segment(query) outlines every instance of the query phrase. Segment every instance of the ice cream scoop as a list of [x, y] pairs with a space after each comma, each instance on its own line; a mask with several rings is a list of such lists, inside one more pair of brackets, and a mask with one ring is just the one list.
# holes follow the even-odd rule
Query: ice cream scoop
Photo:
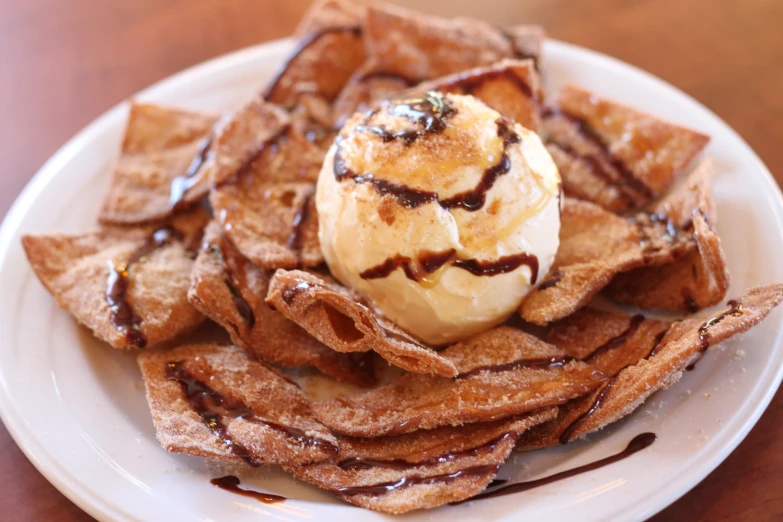
[[560, 173], [536, 133], [512, 122], [474, 97], [431, 92], [388, 100], [369, 113], [355, 114], [342, 129], [327, 155], [318, 180], [316, 199], [319, 221], [319, 239], [326, 262], [336, 278], [359, 293], [396, 324], [427, 343], [441, 345], [457, 341], [505, 321], [551, 267], [559, 244], [560, 214]]

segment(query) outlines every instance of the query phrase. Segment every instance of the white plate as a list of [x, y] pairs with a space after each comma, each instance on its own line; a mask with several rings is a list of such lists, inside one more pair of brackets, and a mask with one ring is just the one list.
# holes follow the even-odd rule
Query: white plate
[[[54, 305], [29, 268], [20, 245], [21, 233], [80, 232], [92, 228], [116, 156], [126, 120], [127, 102], [103, 115], [69, 142], [35, 176], [7, 216], [0, 232], [0, 405], [4, 423], [27, 456], [52, 483], [78, 505], [100, 520], [179, 520], [382, 520], [385, 516], [347, 506], [323, 492], [296, 482], [275, 469], [264, 469], [244, 483], [295, 499], [281, 504], [266, 505], [219, 490], [208, 483], [211, 469], [199, 459], [168, 454], [158, 446], [134, 358], [105, 347]], [[618, 452], [635, 434], [653, 430], [660, 439], [648, 450], [608, 467], [521, 494], [409, 515], [405, 520], [518, 520], [521, 513], [529, 520], [627, 520], [647, 518], [685, 493], [720, 463], [751, 429], [772, 397], [783, 375], [783, 349], [780, 332], [781, 312], [776, 310], [760, 327], [714, 351], [670, 390], [659, 393], [632, 416], [584, 442], [529, 454], [517, 454], [500, 474], [525, 480], [563, 470]], [[718, 232], [723, 239], [733, 279], [732, 295], [752, 286], [783, 281], [783, 206], [780, 192], [765, 166], [735, 132], [702, 105], [655, 77], [604, 55], [552, 40], [545, 45], [547, 88], [571, 82], [712, 135], [707, 153], [716, 159], [717, 175], [714, 181], [719, 216]], [[279, 41], [230, 54], [174, 76], [140, 93], [138, 99], [199, 109], [220, 110], [235, 107], [257, 92], [292, 47], [292, 41]]]

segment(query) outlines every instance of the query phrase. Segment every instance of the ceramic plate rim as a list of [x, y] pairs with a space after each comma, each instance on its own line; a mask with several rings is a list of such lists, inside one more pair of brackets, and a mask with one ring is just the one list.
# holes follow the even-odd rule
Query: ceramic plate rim
[[[761, 394], [752, 410], [745, 412], [739, 426], [731, 430], [728, 424], [711, 443], [718, 442], [719, 451], [714, 454], [705, 453], [698, 461], [699, 465], [669, 482], [666, 487], [649, 495], [645, 501], [612, 513], [613, 517], [624, 519], [649, 517], [666, 507], [690, 490], [720, 464], [748, 434], [766, 409], [776, 392], [783, 378], [783, 365], [777, 365], [777, 370], [767, 368], [753, 389], [753, 394]], [[41, 446], [34, 433], [27, 432], [23, 416], [15, 409], [8, 390], [4, 374], [0, 371], [0, 416], [15, 442], [38, 471], [63, 494], [90, 515], [100, 519], [127, 520], [135, 518], [132, 514], [118, 506], [106, 502], [85, 484], [77, 480], [57, 458]], [[11, 242], [20, 224], [41, 191], [71, 158], [81, 153], [84, 146], [93, 136], [98, 135], [126, 108], [130, 100], [123, 100], [97, 118], [60, 147], [30, 180], [16, 199], [6, 215], [0, 228], [0, 276], [6, 264]], [[649, 72], [610, 56], [576, 45], [547, 38], [546, 44], [578, 55], [587, 61], [608, 63], [630, 69], [670, 95], [683, 99], [702, 110], [747, 153], [763, 176], [768, 189], [767, 195], [779, 222], [783, 213], [783, 194], [766, 166], [739, 134], [708, 108], [687, 94]], [[140, 98], [159, 89], [211, 74], [219, 75], [220, 71], [250, 60], [259, 53], [273, 52], [274, 48], [290, 45], [292, 39], [284, 38], [241, 49], [197, 64], [163, 79], [136, 94]], [[775, 341], [777, 347], [781, 344], [780, 331]], [[778, 349], [778, 358], [783, 357], [783, 352]]]

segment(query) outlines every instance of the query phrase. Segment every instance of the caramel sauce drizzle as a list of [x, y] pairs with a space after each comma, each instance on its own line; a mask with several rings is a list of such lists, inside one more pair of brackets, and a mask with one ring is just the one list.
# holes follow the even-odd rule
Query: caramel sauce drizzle
[[239, 478], [232, 475], [211, 479], [210, 483], [221, 489], [243, 496], [253, 498], [265, 504], [280, 502], [288, 499], [282, 496], [250, 490], [239, 487], [241, 482]]
[[403, 471], [422, 466], [432, 466], [453, 461], [460, 458], [482, 456], [491, 453], [501, 444], [516, 437], [516, 433], [509, 432], [501, 435], [479, 446], [458, 451], [449, 451], [433, 456], [428, 457], [420, 455], [417, 460], [411, 460], [398, 458], [388, 459], [376, 459], [361, 457], [356, 457], [345, 459], [337, 463], [338, 467], [345, 470], [363, 470], [375, 468], [382, 468]]
[[130, 280], [130, 270], [132, 266], [141, 261], [153, 252], [169, 243], [174, 239], [180, 239], [180, 234], [168, 225], [155, 231], [122, 262], [109, 261], [109, 274], [105, 296], [110, 310], [110, 319], [113, 325], [126, 334], [127, 345], [143, 349], [147, 344], [147, 339], [140, 329], [143, 319], [135, 313], [131, 304], [128, 300], [128, 292]]
[[239, 418], [265, 426], [301, 443], [333, 453], [337, 453], [337, 447], [329, 441], [309, 436], [303, 430], [271, 421], [260, 419], [254, 416], [251, 408], [240, 402], [229, 402], [222, 394], [194, 376], [184, 367], [184, 361], [167, 362], [165, 375], [167, 380], [179, 383], [190, 406], [201, 418], [204, 423], [216, 437], [220, 439], [232, 453], [254, 467], [261, 465], [246, 447], [233, 439], [224, 421], [224, 417]]
[[255, 315], [251, 306], [242, 294], [240, 289], [247, 286], [238, 279], [244, 275], [244, 269], [247, 262], [245, 259], [234, 255], [226, 256], [226, 251], [234, 253], [234, 247], [230, 245], [225, 237], [221, 236], [217, 242], [205, 244], [205, 250], [209, 252], [220, 266], [222, 279], [230, 293], [236, 309], [246, 324], [247, 328], [253, 328], [256, 320]]
[[600, 460], [546, 477], [534, 480], [503, 485], [495, 489], [489, 488], [485, 492], [465, 500], [454, 503], [457, 504], [470, 501], [507, 495], [529, 490], [565, 479], [609, 465], [629, 457], [634, 454], [651, 446], [658, 437], [653, 433], [647, 432], [635, 436], [629, 443], [623, 451]]
[[196, 154], [185, 172], [173, 179], [170, 185], [170, 189], [169, 204], [172, 209], [177, 209], [182, 205], [186, 193], [195, 185], [198, 180], [197, 175], [205, 162], [208, 154], [213, 144], [214, 136], [211, 134], [203, 139]]
[[[554, 109], [549, 107], [541, 111], [541, 119], [549, 119], [559, 117], [563, 118], [573, 123], [583, 138], [598, 148], [600, 157], [589, 154], [581, 154], [568, 144], [555, 140], [550, 136], [549, 141], [557, 146], [567, 154], [581, 160], [590, 168], [591, 172], [608, 184], [615, 187], [623, 198], [630, 203], [638, 203], [637, 195], [648, 199], [654, 197], [652, 190], [645, 183], [638, 179], [632, 171], [626, 166], [624, 162], [612, 155], [606, 142], [589, 124], [586, 120], [576, 115], [558, 108]], [[600, 161], [599, 157], [610, 165], [615, 172], [619, 175], [619, 179], [605, 169]]]
[[359, 25], [352, 25], [348, 26], [338, 26], [326, 27], [318, 31], [312, 33], [302, 38], [293, 52], [280, 68], [277, 73], [264, 92], [264, 99], [269, 100], [275, 93], [275, 91], [281, 83], [282, 79], [293, 63], [301, 54], [311, 46], [327, 35], [331, 34], [348, 33], [359, 39], [362, 35], [362, 27]]
[[[289, 236], [287, 243], [288, 248], [296, 252], [297, 258], [301, 258], [304, 237], [303, 236], [303, 227], [309, 217], [310, 204], [313, 196], [312, 192], [305, 196], [302, 202], [294, 217], [292, 225], [292, 230]], [[298, 259], [298, 264], [301, 264], [301, 259]]]

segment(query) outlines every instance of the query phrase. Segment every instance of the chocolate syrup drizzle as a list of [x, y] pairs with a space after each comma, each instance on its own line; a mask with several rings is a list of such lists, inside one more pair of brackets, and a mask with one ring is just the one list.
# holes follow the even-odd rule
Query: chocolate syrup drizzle
[[486, 83], [484, 82], [504, 79], [513, 84], [515, 88], [534, 101], [538, 100], [538, 94], [533, 91], [530, 85], [510, 68], [494, 69], [476, 74], [463, 74], [451, 81], [438, 86], [439, 89], [445, 91], [457, 91], [467, 94], [472, 95]]
[[126, 334], [126, 341], [129, 346], [143, 349], [147, 344], [147, 339], [140, 329], [143, 319], [135, 313], [131, 304], [128, 300], [129, 279], [131, 267], [156, 250], [164, 246], [174, 239], [180, 239], [180, 234], [169, 226], [165, 226], [152, 233], [144, 242], [128, 255], [124, 262], [118, 262], [110, 261], [110, 267], [106, 293], [105, 297], [111, 312], [110, 318], [113, 325]]
[[556, 269], [549, 278], [544, 281], [539, 285], [538, 289], [539, 291], [548, 289], [557, 285], [563, 277], [563, 273], [560, 269]]
[[175, 381], [179, 383], [190, 406], [201, 418], [204, 423], [215, 436], [219, 438], [234, 455], [240, 458], [253, 467], [260, 466], [260, 462], [256, 461], [251, 452], [243, 445], [235, 441], [229, 433], [223, 419], [226, 416], [238, 418], [253, 414], [245, 404], [227, 404], [223, 395], [195, 377], [184, 367], [184, 361], [167, 362], [165, 374], [168, 381]]
[[195, 185], [198, 180], [197, 175], [205, 162], [208, 154], [213, 144], [214, 136], [211, 134], [203, 139], [196, 154], [185, 172], [173, 179], [170, 185], [170, 193], [169, 200], [170, 208], [177, 209], [182, 205], [186, 193]]
[[575, 359], [567, 356], [568, 357], [558, 357], [531, 359], [522, 359], [503, 364], [480, 366], [459, 374], [453, 379], [463, 379], [474, 376], [482, 372], [495, 373], [516, 370], [521, 368], [538, 369], [553, 369], [562, 367]]
[[645, 318], [642, 314], [635, 314], [630, 320], [629, 326], [622, 333], [608, 341], [594, 350], [585, 360], [589, 362], [604, 353], [620, 346], [626, 342], [628, 338], [636, 333], [643, 322], [644, 322]]
[[456, 110], [448, 104], [441, 92], [431, 92], [391, 102], [386, 106], [387, 113], [393, 116], [406, 118], [420, 128], [392, 132], [380, 125], [371, 125], [370, 121], [379, 109], [369, 112], [364, 122], [356, 127], [356, 132], [371, 132], [381, 137], [383, 143], [400, 140], [408, 147], [420, 137], [430, 134], [435, 134], [443, 132], [447, 126], [446, 120], [455, 114]]
[[240, 487], [240, 480], [237, 476], [229, 475], [223, 477], [211, 479], [210, 483], [224, 490], [240, 495], [256, 499], [265, 504], [285, 501], [287, 498], [282, 496], [245, 489]]
[[301, 205], [295, 215], [292, 224], [292, 230], [289, 236], [287, 243], [288, 248], [292, 250], [296, 253], [298, 258], [301, 257], [301, 253], [303, 246], [303, 229], [304, 223], [308, 220], [310, 203], [313, 195], [310, 192], [303, 200]]
[[501, 35], [507, 40], [511, 47], [514, 58], [521, 59], [529, 59], [533, 61], [534, 67], [538, 72], [539, 68], [538, 57], [534, 54], [529, 53], [521, 49], [518, 44], [515, 36], [508, 30], [502, 28], [498, 28]]
[[523, 265], [527, 266], [531, 271], [531, 284], [535, 284], [538, 274], [538, 260], [536, 256], [525, 253], [503, 256], [495, 260], [456, 259], [456, 250], [450, 249], [445, 251], [437, 252], [427, 251], [420, 253], [416, 262], [407, 256], [397, 254], [387, 259], [382, 263], [361, 272], [360, 277], [364, 279], [378, 279], [387, 277], [397, 269], [401, 268], [408, 279], [419, 282], [428, 275], [436, 271], [446, 264], [465, 270], [477, 276], [493, 276], [499, 274], [511, 272]]
[[[341, 154], [341, 138], [337, 137], [333, 166], [334, 175], [339, 182], [350, 177], [355, 183], [370, 183], [382, 195], [387, 194], [391, 195], [407, 208], [414, 208], [436, 200], [443, 209], [461, 208], [468, 211], [476, 211], [482, 208], [486, 200], [486, 195], [500, 176], [509, 172], [511, 165], [507, 150], [512, 143], [520, 143], [520, 137], [513, 131], [513, 123], [502, 117], [496, 120], [498, 137], [502, 140], [502, 153], [497, 163], [487, 168], [477, 186], [469, 190], [441, 200], [436, 192], [425, 191], [380, 179], [375, 178], [372, 173], [358, 174], [348, 168]], [[364, 125], [357, 126], [358, 131], [364, 130], [379, 134], [384, 141], [400, 139], [407, 145], [412, 144], [421, 135], [442, 132], [446, 127], [446, 119], [450, 113], [442, 94], [430, 92], [417, 98], [407, 99], [388, 105], [387, 110], [392, 114], [408, 117], [423, 127], [422, 130], [401, 131], [393, 134], [383, 134], [379, 127]], [[368, 121], [374, 113], [370, 113]]]
[[350, 26], [338, 26], [326, 27], [318, 31], [312, 33], [302, 38], [296, 48], [283, 65], [282, 65], [264, 93], [264, 99], [269, 100], [280, 83], [283, 77], [297, 58], [307, 49], [328, 34], [344, 33], [348, 33], [358, 38], [362, 36], [362, 27], [358, 25], [352, 25]]
[[[240, 283], [239, 278], [243, 276], [243, 270], [244, 266], [235, 266], [236, 260], [234, 256], [226, 257], [226, 251], [233, 251], [233, 247], [223, 235], [216, 243], [207, 243], [204, 249], [211, 253], [221, 268], [221, 278], [228, 289], [230, 293], [236, 309], [246, 324], [247, 328], [253, 328], [256, 320], [255, 315], [251, 306], [241, 293], [240, 288], [246, 286]], [[241, 264], [243, 265], [247, 262], [243, 260]]]
[[490, 465], [481, 465], [470, 467], [451, 473], [426, 477], [422, 476], [417, 476], [403, 477], [396, 481], [387, 482], [364, 486], [343, 487], [332, 490], [332, 493], [338, 496], [349, 496], [360, 495], [379, 496], [394, 491], [417, 485], [427, 485], [445, 483], [450, 483], [458, 479], [468, 477], [479, 477], [497, 472], [500, 466], [492, 464]]
[[307, 446], [321, 449], [333, 453], [337, 453], [337, 446], [328, 441], [307, 435], [304, 431], [294, 427], [282, 425], [272, 421], [260, 419], [254, 416], [251, 408], [239, 401], [229, 402], [222, 394], [194, 376], [184, 367], [184, 360], [166, 363], [166, 380], [178, 382], [181, 386], [186, 399], [191, 407], [201, 418], [204, 423], [226, 446], [234, 455], [240, 458], [250, 465], [257, 468], [260, 464], [246, 447], [233, 439], [224, 422], [224, 417], [238, 418], [267, 427], [302, 443]]
[[623, 198], [629, 203], [633, 204], [638, 203], [637, 195], [649, 199], [655, 196], [650, 187], [636, 177], [634, 173], [619, 159], [613, 157], [606, 142], [589, 124], [586, 120], [576, 115], [558, 108], [547, 107], [540, 112], [542, 119], [561, 117], [573, 123], [583, 138], [596, 146], [599, 150], [599, 156], [615, 170], [621, 179], [617, 179], [605, 169], [597, 157], [590, 155], [582, 155], [568, 144], [555, 140], [550, 136], [549, 141], [557, 146], [567, 154], [573, 157], [578, 158], [588, 165], [593, 174], [602, 179], [608, 184], [617, 188]]
[[[609, 379], [597, 395], [590, 408], [579, 416], [570, 424], [564, 429], [560, 436], [559, 440], [561, 444], [566, 444], [571, 441], [573, 435], [576, 431], [585, 421], [593, 413], [602, 405], [603, 401], [622, 372], [631, 365], [627, 365], [619, 370], [616, 374]], [[625, 341], [626, 338], [638, 329], [639, 325], [643, 322], [644, 317], [639, 314], [633, 317], [629, 329], [617, 338], [613, 339], [595, 351], [587, 359], [593, 358], [599, 350], [605, 351], [606, 347], [611, 344], [615, 347]], [[654, 343], [650, 351], [644, 359], [648, 359], [654, 356], [659, 348], [665, 335], [670, 330], [666, 329], [658, 333], [654, 339]], [[615, 345], [614, 341], [619, 338], [623, 338], [621, 342]], [[630, 334], [627, 332], [633, 330]]]
[[397, 458], [391, 459], [375, 459], [360, 457], [345, 459], [337, 463], [337, 466], [345, 470], [362, 470], [376, 468], [392, 469], [402, 471], [422, 466], [432, 466], [453, 461], [460, 458], [482, 456], [491, 453], [501, 444], [516, 437], [518, 435], [510, 432], [501, 435], [479, 446], [459, 451], [448, 451], [435, 456], [421, 458], [415, 461]]
[[698, 331], [700, 341], [700, 345], [698, 358], [685, 368], [690, 372], [694, 369], [696, 364], [701, 358], [711, 345], [709, 328], [717, 324], [727, 317], [730, 316], [740, 316], [743, 312], [743, 308], [741, 303], [735, 300], [730, 300], [727, 304], [730, 308], [718, 315], [709, 319], [701, 325]]
[[312, 285], [306, 281], [302, 281], [295, 285], [296, 286], [288, 287], [282, 292], [282, 298], [288, 305], [292, 304], [297, 295], [311, 288], [314, 285]]
[[546, 477], [530, 481], [509, 484], [501, 486], [495, 489], [489, 488], [483, 493], [456, 503], [460, 503], [507, 495], [522, 492], [565, 479], [609, 465], [629, 457], [634, 454], [651, 446], [658, 437], [653, 433], [647, 432], [638, 435], [632, 439], [623, 451], [592, 463], [581, 466]]
[[402, 82], [408, 87], [414, 86], [422, 80], [409, 77], [399, 73], [388, 71], [380, 71], [371, 71], [364, 74], [359, 78], [358, 82], [363, 82], [368, 80], [377, 78], [382, 79], [389, 79]]

